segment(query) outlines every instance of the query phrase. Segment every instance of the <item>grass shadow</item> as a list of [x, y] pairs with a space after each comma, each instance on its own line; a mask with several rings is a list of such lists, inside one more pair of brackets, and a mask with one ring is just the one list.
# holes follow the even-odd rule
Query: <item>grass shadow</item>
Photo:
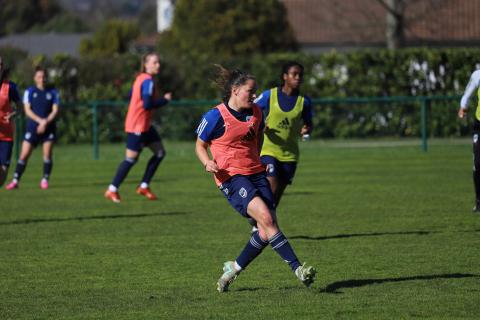
[[424, 275], [415, 276], [407, 277], [391, 278], [375, 279], [356, 279], [340, 281], [335, 282], [328, 285], [324, 288], [320, 289], [320, 292], [324, 293], [335, 294], [339, 294], [344, 293], [337, 290], [344, 289], [362, 287], [375, 284], [391, 283], [409, 281], [427, 280], [446, 279], [474, 278], [479, 278], [480, 275], [472, 274], [452, 273], [454, 274], [446, 274]]
[[298, 235], [289, 237], [289, 239], [317, 240], [325, 240], [336, 239], [356, 237], [370, 237], [375, 236], [398, 235], [427, 235], [435, 233], [438, 233], [438, 231], [406, 231], [402, 232], [382, 232], [364, 233], [342, 234], [327, 236], [314, 236]]
[[0, 221], [0, 225], [11, 225], [30, 224], [37, 223], [60, 222], [76, 221], [93, 220], [116, 219], [146, 218], [147, 217], [164, 216], [185, 215], [189, 212], [162, 212], [160, 213], [150, 213], [128, 214], [124, 214], [101, 215], [95, 216], [79, 216], [64, 218], [37, 218], [27, 219], [8, 221]]

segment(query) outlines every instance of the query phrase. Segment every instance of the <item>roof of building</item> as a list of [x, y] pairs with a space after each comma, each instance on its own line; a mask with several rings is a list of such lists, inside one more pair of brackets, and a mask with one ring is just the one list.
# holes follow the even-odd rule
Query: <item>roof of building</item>
[[18, 48], [28, 52], [31, 55], [36, 55], [43, 54], [50, 57], [60, 53], [65, 53], [74, 56], [79, 56], [79, 49], [80, 41], [85, 37], [89, 36], [89, 34], [77, 34], [41, 33], [31, 33], [27, 34], [16, 34], [0, 38], [0, 46], [6, 46]]
[[[379, 0], [282, 0], [287, 9], [289, 20], [299, 43], [303, 46], [316, 45], [323, 45], [327, 46], [336, 45], [342, 46], [349, 45], [385, 45], [386, 10]], [[464, 44], [475, 42], [480, 44], [480, 20], [478, 16], [480, 9], [480, 0], [426, 0], [420, 1], [406, 0], [405, 15], [405, 40], [407, 45], [426, 45], [437, 44], [441, 45]]]

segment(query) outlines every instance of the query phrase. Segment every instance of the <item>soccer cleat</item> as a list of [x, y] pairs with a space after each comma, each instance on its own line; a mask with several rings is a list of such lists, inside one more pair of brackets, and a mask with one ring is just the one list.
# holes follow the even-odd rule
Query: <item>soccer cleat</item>
[[237, 277], [241, 270], [236, 270], [235, 267], [235, 262], [233, 261], [227, 261], [226, 263], [225, 261], [223, 268], [223, 272], [224, 272], [220, 278], [217, 283], [217, 290], [220, 292], [224, 292], [228, 291], [229, 286]]
[[18, 183], [14, 181], [10, 182], [8, 185], [7, 184], [5, 188], [8, 190], [18, 189], [19, 187]]
[[44, 189], [44, 190], [49, 188], [49, 183], [47, 179], [42, 179], [40, 183], [40, 188], [43, 189]]
[[307, 287], [311, 287], [310, 286], [314, 281], [316, 274], [316, 270], [312, 266], [308, 266], [307, 267], [305, 263], [303, 265], [298, 267], [295, 271], [295, 274], [300, 281]]
[[479, 214], [480, 212], [480, 201], [476, 201], [476, 203], [472, 210], [473, 213], [475, 213]]
[[157, 197], [148, 187], [146, 188], [137, 187], [136, 192], [137, 194], [145, 196], [147, 199], [151, 200], [155, 200], [159, 199]]
[[106, 198], [110, 200], [115, 203], [120, 203], [120, 196], [118, 192], [113, 192], [107, 189], [107, 190], [104, 195], [105, 197]]

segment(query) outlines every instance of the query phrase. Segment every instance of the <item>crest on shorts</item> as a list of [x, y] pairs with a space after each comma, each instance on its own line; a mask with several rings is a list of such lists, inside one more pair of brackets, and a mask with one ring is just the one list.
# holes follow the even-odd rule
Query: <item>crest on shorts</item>
[[274, 165], [272, 164], [267, 164], [267, 172], [270, 173], [274, 173], [275, 169]]
[[239, 195], [243, 198], [246, 198], [248, 194], [245, 188], [242, 187], [239, 191]]

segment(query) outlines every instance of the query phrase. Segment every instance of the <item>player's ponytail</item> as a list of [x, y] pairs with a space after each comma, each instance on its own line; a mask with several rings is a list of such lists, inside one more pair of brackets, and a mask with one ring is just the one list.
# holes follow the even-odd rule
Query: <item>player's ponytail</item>
[[256, 78], [252, 75], [247, 72], [242, 71], [237, 69], [231, 71], [218, 64], [213, 65], [217, 68], [214, 82], [223, 92], [222, 102], [227, 103], [231, 96], [232, 90], [234, 88], [245, 84], [249, 80], [256, 80]]

